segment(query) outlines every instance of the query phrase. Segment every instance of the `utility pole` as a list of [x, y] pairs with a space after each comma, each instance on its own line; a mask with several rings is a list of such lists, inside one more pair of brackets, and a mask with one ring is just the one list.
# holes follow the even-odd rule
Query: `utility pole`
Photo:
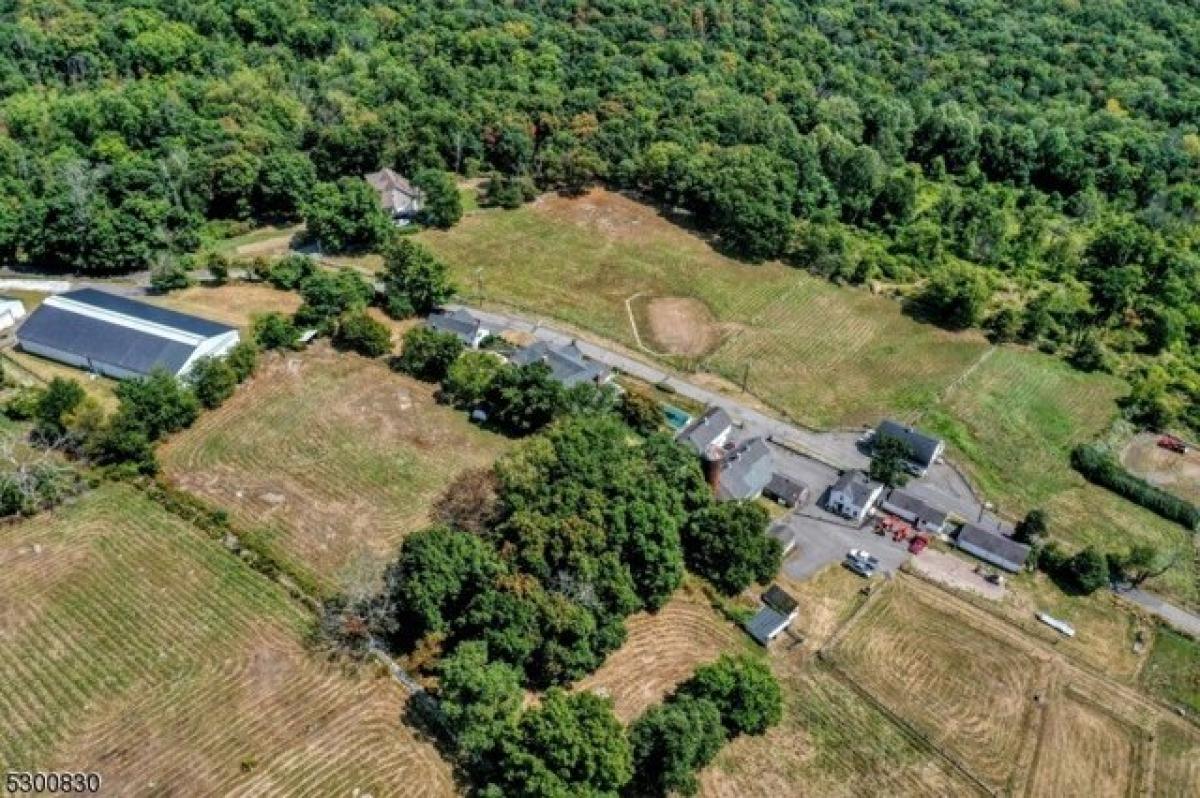
[[475, 273], [477, 288], [477, 295], [480, 302], [483, 298], [483, 267], [476, 267]]
[[750, 363], [746, 363], [744, 366], [742, 379], [741, 384], [741, 389], [744, 394], [747, 391], [748, 379], [750, 367]]

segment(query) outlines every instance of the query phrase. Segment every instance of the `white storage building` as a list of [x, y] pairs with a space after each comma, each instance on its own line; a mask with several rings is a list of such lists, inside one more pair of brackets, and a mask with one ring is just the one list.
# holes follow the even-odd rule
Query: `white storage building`
[[102, 291], [84, 288], [47, 298], [18, 329], [16, 336], [22, 350], [118, 379], [144, 376], [156, 369], [162, 369], [176, 376], [183, 376], [203, 357], [224, 355], [239, 342], [239, 333], [233, 327]]

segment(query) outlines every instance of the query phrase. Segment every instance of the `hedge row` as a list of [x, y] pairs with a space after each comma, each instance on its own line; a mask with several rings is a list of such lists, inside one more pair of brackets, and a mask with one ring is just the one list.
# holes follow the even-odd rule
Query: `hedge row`
[[1107, 488], [1124, 497], [1167, 519], [1176, 522], [1193, 531], [1200, 525], [1200, 509], [1191, 503], [1153, 485], [1129, 472], [1104, 448], [1093, 444], [1078, 445], [1073, 451], [1071, 459], [1073, 467], [1090, 481]]

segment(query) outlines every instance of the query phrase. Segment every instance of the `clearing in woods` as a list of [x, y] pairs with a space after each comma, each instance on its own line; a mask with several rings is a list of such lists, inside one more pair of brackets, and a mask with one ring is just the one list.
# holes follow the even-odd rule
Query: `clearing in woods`
[[627, 619], [628, 638], [621, 648], [612, 654], [598, 670], [578, 683], [577, 688], [608, 696], [614, 700], [616, 716], [627, 724], [671, 693], [678, 684], [688, 679], [696, 668], [717, 659], [721, 654], [750, 649], [752, 644], [744, 632], [717, 614], [697, 587], [689, 583], [655, 614], [640, 613]]
[[320, 660], [300, 643], [312, 620], [308, 613], [219, 545], [129, 487], [107, 484], [68, 506], [0, 531], [0, 671], [6, 675], [0, 695], [0, 761], [13, 770], [77, 769], [102, 772], [106, 794], [351, 795], [451, 796], [456, 793], [449, 766], [401, 721], [406, 698], [391, 681], [365, 669], [354, 675]]
[[490, 465], [505, 448], [505, 439], [478, 429], [462, 413], [434, 401], [435, 387], [392, 372], [383, 362], [337, 352], [322, 344], [302, 352], [267, 357], [256, 375], [218, 410], [203, 414], [195, 426], [170, 440], [161, 452], [165, 473], [179, 486], [229, 510], [239, 524], [268, 531], [275, 552], [292, 565], [308, 571], [325, 586], [360, 594], [369, 590], [405, 535], [427, 522], [430, 504], [463, 469]]

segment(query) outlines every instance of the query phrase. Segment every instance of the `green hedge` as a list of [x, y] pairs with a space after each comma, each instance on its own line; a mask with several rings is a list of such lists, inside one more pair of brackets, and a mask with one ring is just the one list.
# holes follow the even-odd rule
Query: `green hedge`
[[1094, 444], [1086, 444], [1075, 447], [1071, 455], [1072, 466], [1090, 481], [1107, 488], [1163, 517], [1178, 523], [1193, 531], [1200, 525], [1200, 510], [1194, 505], [1149, 483], [1126, 470], [1119, 463], [1106, 449]]

